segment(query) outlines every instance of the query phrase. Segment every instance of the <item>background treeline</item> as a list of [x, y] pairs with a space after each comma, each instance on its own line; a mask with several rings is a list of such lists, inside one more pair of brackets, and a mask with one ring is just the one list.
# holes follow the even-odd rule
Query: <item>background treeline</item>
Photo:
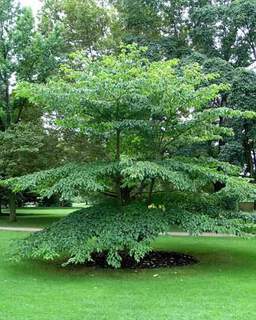
[[[120, 44], [136, 43], [149, 49], [145, 53], [150, 60], [155, 61], [163, 59], [178, 58], [185, 64], [189, 62], [199, 62], [206, 72], [217, 72], [220, 76], [215, 83], [228, 82], [231, 88], [221, 93], [212, 103], [212, 108], [223, 106], [242, 111], [256, 111], [256, 73], [252, 70], [256, 57], [256, 0], [229, 1], [191, 0], [115, 0], [111, 1], [81, 0], [45, 0], [36, 19], [29, 8], [22, 8], [12, 0], [0, 0], [0, 179], [6, 179], [53, 167], [72, 160], [87, 161], [91, 158], [95, 159], [102, 151], [100, 146], [85, 140], [77, 131], [59, 128], [52, 124], [55, 114], [45, 114], [40, 107], [20, 98], [15, 92], [16, 82], [27, 81], [34, 83], [42, 83], [59, 72], [59, 68], [74, 51], [81, 51], [93, 57], [119, 52]], [[256, 131], [255, 120], [230, 120], [220, 117], [218, 121], [219, 125], [232, 127], [235, 134], [231, 137], [211, 143], [200, 143], [180, 150], [181, 155], [206, 155], [241, 166], [243, 174], [254, 178], [256, 174], [256, 160], [255, 149]], [[0, 203], [9, 205], [11, 220], [15, 220], [16, 194], [3, 187], [0, 193]], [[26, 195], [17, 195], [21, 204], [28, 199]], [[59, 202], [55, 197], [54, 202]]]

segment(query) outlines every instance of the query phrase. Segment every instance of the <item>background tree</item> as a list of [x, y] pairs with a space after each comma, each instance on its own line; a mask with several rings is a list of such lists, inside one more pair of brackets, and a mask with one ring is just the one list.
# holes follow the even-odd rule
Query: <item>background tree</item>
[[219, 57], [236, 65], [237, 66], [247, 66], [253, 61], [255, 61], [255, 27], [256, 15], [255, 17], [256, 2], [246, 0], [230, 1], [217, 0], [219, 1], [191, 1], [189, 9], [189, 20], [191, 21], [190, 32], [189, 32], [192, 42], [193, 49], [205, 54], [209, 57]]
[[[56, 70], [56, 66], [60, 63], [58, 47], [60, 48], [61, 41], [56, 32], [54, 31], [45, 36], [36, 31], [34, 25], [34, 20], [31, 10], [26, 8], [22, 10], [13, 0], [1, 0], [0, 4], [1, 8], [0, 19], [0, 126], [2, 146], [1, 159], [1, 168], [0, 172], [1, 178], [9, 178], [11, 173], [10, 166], [6, 164], [10, 159], [10, 154], [17, 156], [18, 150], [22, 151], [23, 161], [27, 157], [31, 157], [31, 151], [35, 148], [39, 149], [40, 139], [39, 139], [37, 148], [35, 139], [29, 140], [32, 136], [37, 137], [38, 130], [34, 125], [20, 125], [25, 113], [33, 114], [30, 110], [31, 107], [26, 100], [17, 98], [14, 92], [16, 82], [23, 80], [34, 82], [43, 80]], [[9, 189], [10, 207], [10, 219], [15, 221], [15, 195]], [[40, 118], [33, 118], [32, 122], [36, 121], [42, 127], [41, 115], [36, 112], [33, 115]], [[17, 175], [17, 168], [21, 168], [18, 162], [16, 170], [13, 162], [12, 167]], [[17, 142], [24, 143], [17, 149]], [[35, 145], [31, 146], [32, 140]], [[22, 169], [21, 173], [26, 173]], [[27, 147], [30, 143], [31, 148]], [[12, 160], [19, 159], [14, 157]], [[26, 135], [28, 139], [26, 142]], [[27, 155], [25, 151], [28, 151]]]
[[[28, 44], [30, 40], [33, 28], [32, 16], [31, 11], [22, 11], [11, 1], [5, 0], [1, 1], [0, 28], [0, 80], [1, 96], [0, 107], [1, 111], [0, 126], [2, 133], [9, 129], [12, 124], [19, 122], [20, 112], [15, 110], [13, 102], [11, 98], [12, 85], [12, 81], [17, 68], [23, 69], [24, 64], [22, 57], [22, 52], [19, 52], [20, 47], [18, 41], [20, 39]], [[11, 219], [14, 219], [15, 215], [15, 198], [12, 192], [10, 192], [10, 203]], [[28, 28], [24, 31], [21, 21], [23, 21], [26, 20]], [[13, 58], [17, 55], [17, 60]], [[5, 171], [1, 175], [5, 176]], [[20, 30], [22, 26], [23, 30]]]
[[187, 18], [185, 12], [188, 4], [188, 0], [162, 1], [151, 1], [135, 0], [131, 1], [119, 0], [111, 1], [111, 2], [118, 13], [117, 18], [118, 31], [113, 30], [114, 38], [118, 38], [123, 42], [128, 44], [135, 43], [148, 47], [147, 55], [154, 60], [158, 60], [164, 57], [169, 58], [179, 57], [190, 52], [187, 35], [188, 35], [188, 31]]
[[[254, 103], [255, 99], [255, 93], [254, 95], [256, 81], [255, 72], [242, 68], [237, 68], [230, 63], [220, 58], [209, 58], [205, 55], [196, 53], [183, 59], [185, 64], [189, 61], [197, 61], [202, 65], [205, 72], [214, 72], [219, 74], [220, 78], [212, 80], [217, 84], [221, 81], [224, 81], [230, 84], [231, 88], [230, 90], [224, 90], [212, 103], [212, 108], [221, 107], [225, 106], [231, 109], [244, 111], [247, 110], [255, 111]], [[235, 135], [232, 137], [221, 139], [219, 140], [218, 144], [202, 145], [196, 150], [192, 149], [198, 153], [199, 149], [204, 154], [206, 150], [210, 155], [222, 160], [227, 161], [231, 163], [241, 165], [243, 173], [254, 177], [254, 142], [254, 138], [253, 134], [255, 123], [253, 120], [242, 120], [244, 119], [235, 120], [225, 119], [225, 117], [220, 117], [219, 124], [221, 126], [225, 125], [233, 128]]]
[[109, 28], [111, 24], [111, 15], [108, 8], [103, 3], [93, 0], [88, 0], [84, 1], [80, 0], [66, 0], [62, 1], [56, 0], [47, 0], [43, 2], [43, 7], [40, 13], [40, 28], [44, 33], [57, 27], [61, 30], [62, 37], [64, 41], [66, 51], [85, 50], [91, 55], [96, 54], [97, 51], [103, 47], [110, 32]]
[[[227, 157], [229, 156], [229, 161], [238, 161], [241, 157], [234, 157], [231, 159], [234, 154], [229, 154], [232, 149], [230, 143], [236, 143], [238, 149], [242, 149], [243, 150], [242, 154], [244, 166], [244, 170], [245, 174], [249, 175], [255, 178], [256, 159], [255, 154], [255, 135], [256, 125], [255, 121], [251, 120], [246, 120], [242, 121], [234, 121], [230, 124], [233, 126], [235, 133], [235, 137], [230, 141], [226, 148], [222, 150], [222, 156], [223, 158], [226, 150], [228, 150]], [[246, 110], [250, 110], [255, 111], [256, 87], [256, 74], [250, 71], [242, 69], [236, 69], [236, 71], [232, 83], [231, 91], [229, 97], [228, 103], [233, 109]]]
[[153, 59], [160, 59], [164, 57], [170, 58], [181, 57], [195, 51], [202, 53], [209, 57], [217, 57], [227, 61], [237, 66], [247, 66], [255, 60], [255, 13], [256, 1], [240, 0], [236, 1], [224, 0], [213, 1], [207, 0], [180, 0], [170, 1], [166, 0], [154, 1], [135, 0], [131, 1], [121, 0], [110, 1], [117, 11], [117, 20], [119, 24], [118, 32], [113, 34], [125, 43], [131, 43], [135, 42], [150, 48], [149, 53]]

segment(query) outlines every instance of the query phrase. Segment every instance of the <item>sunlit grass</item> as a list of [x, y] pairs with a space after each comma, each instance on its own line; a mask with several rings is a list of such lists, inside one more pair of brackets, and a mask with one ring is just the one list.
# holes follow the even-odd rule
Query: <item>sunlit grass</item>
[[185, 267], [151, 270], [106, 270], [82, 267], [74, 267], [70, 269], [64, 269], [54, 264], [50, 264], [31, 262], [22, 262], [16, 263], [8, 261], [8, 248], [11, 239], [25, 237], [23, 233], [11, 233], [1, 232], [0, 237], [0, 282], [1, 288], [0, 319], [11, 320], [95, 320], [188, 320], [255, 320], [255, 312], [256, 280], [255, 274], [256, 264], [256, 239], [212, 238], [201, 238], [163, 237], [154, 243], [154, 247], [163, 250], [179, 251], [194, 255], [200, 260], [199, 264]]
[[11, 223], [8, 218], [8, 210], [3, 210], [4, 215], [0, 217], [0, 227], [3, 226], [3, 227], [7, 226], [16, 227], [44, 227], [56, 221], [77, 209], [77, 208], [22, 208], [17, 210], [17, 222]]

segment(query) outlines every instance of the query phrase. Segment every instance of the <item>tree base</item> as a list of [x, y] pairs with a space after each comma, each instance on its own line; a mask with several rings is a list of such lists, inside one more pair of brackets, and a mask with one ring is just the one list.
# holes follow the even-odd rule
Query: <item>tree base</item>
[[[122, 257], [121, 268], [126, 269], [150, 269], [159, 268], [176, 267], [181, 266], [192, 265], [198, 263], [198, 260], [192, 256], [181, 253], [174, 252], [158, 251], [153, 251], [147, 254], [146, 254], [144, 258], [139, 262], [137, 262], [132, 258], [128, 255], [120, 252], [120, 256]], [[89, 262], [84, 265], [88, 266], [92, 266], [104, 268], [110, 268], [106, 261], [106, 256], [105, 252], [100, 254], [93, 254], [93, 261]]]

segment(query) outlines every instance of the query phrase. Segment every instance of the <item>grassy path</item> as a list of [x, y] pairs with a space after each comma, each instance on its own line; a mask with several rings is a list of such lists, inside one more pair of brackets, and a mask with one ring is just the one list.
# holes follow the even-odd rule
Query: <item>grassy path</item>
[[[23, 232], [37, 232], [43, 230], [43, 228], [22, 227], [0, 227], [0, 231], [4, 231]], [[207, 232], [200, 234], [200, 237], [235, 237], [234, 235], [228, 234], [219, 234]], [[169, 232], [164, 235], [175, 236], [183, 236], [188, 237], [191, 235], [187, 232], [183, 232], [176, 231], [172, 232]]]
[[41, 228], [24, 227], [0, 227], [0, 231], [6, 231], [21, 232], [35, 232], [40, 231], [43, 229]]

